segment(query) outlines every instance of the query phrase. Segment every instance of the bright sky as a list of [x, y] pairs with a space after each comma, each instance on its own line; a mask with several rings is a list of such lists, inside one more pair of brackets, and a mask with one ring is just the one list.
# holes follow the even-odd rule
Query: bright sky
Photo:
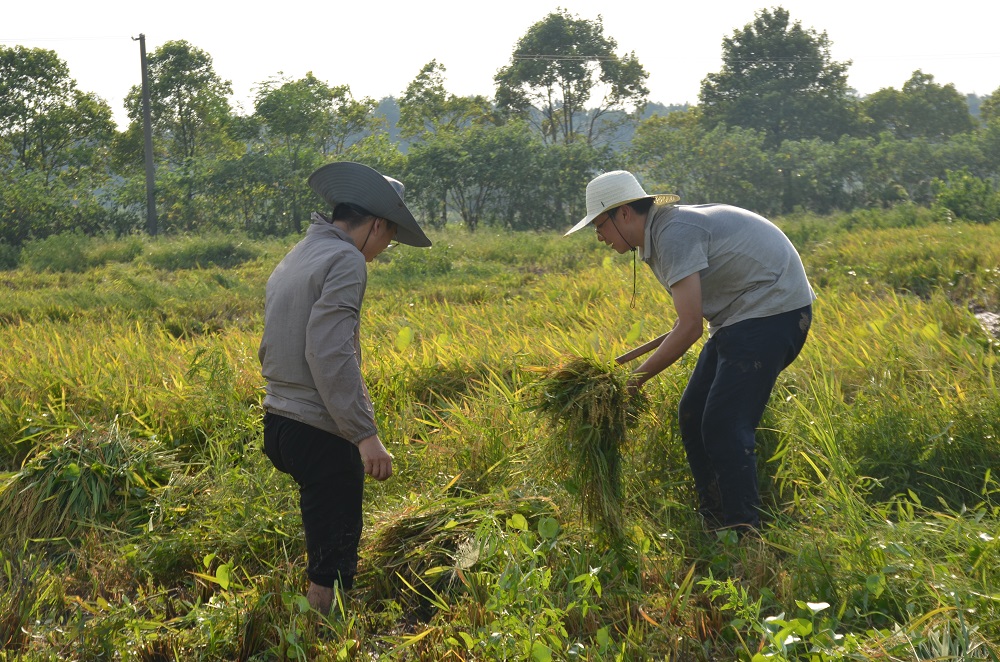
[[186, 40], [212, 55], [217, 75], [233, 84], [233, 104], [251, 113], [256, 85], [280, 73], [295, 80], [310, 72], [331, 85], [349, 85], [354, 97], [399, 97], [424, 64], [435, 58], [446, 68], [446, 88], [451, 94], [493, 96], [493, 74], [508, 63], [517, 41], [530, 27], [560, 6], [589, 21], [603, 16], [605, 34], [617, 40], [619, 54], [632, 51], [649, 74], [650, 101], [665, 103], [697, 103], [700, 84], [706, 74], [720, 70], [722, 39], [753, 20], [756, 10], [781, 6], [805, 27], [828, 33], [835, 61], [853, 60], [848, 72], [848, 83], [862, 95], [887, 87], [899, 88], [919, 68], [942, 84], [953, 83], [959, 92], [986, 95], [1000, 88], [1000, 3], [995, 0], [953, 0], [942, 5], [894, 0], [786, 0], [772, 3], [742, 0], [707, 0], [683, 2], [633, 2], [586, 0], [500, 0], [494, 3], [471, 0], [354, 0], [224, 3], [217, 0], [175, 0], [171, 3], [110, 0], [97, 2], [5, 0], [0, 23], [0, 44], [48, 48], [65, 60], [80, 89], [98, 94], [109, 103], [121, 128], [127, 122], [122, 103], [130, 87], [141, 83], [138, 34], [145, 33], [148, 54], [169, 40]]

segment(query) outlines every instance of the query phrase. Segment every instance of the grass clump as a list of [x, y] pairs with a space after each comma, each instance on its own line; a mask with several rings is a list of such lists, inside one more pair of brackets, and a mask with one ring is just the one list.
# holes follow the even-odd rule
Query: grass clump
[[172, 473], [180, 468], [171, 455], [151, 448], [141, 440], [126, 437], [115, 426], [108, 430], [86, 431], [61, 441], [38, 447], [19, 472], [6, 475], [0, 482], [0, 508], [7, 516], [0, 520], [0, 534], [4, 539], [20, 541], [35, 538], [75, 537], [94, 524], [136, 526], [146, 517], [145, 505], [152, 492], [166, 485]]
[[509, 517], [519, 518], [528, 526], [555, 512], [549, 499], [528, 496], [514, 497], [493, 494], [484, 496], [445, 496], [433, 503], [418, 505], [403, 511], [376, 531], [366, 553], [360, 579], [369, 600], [376, 603], [391, 600], [407, 601], [406, 595], [421, 598], [407, 602], [407, 608], [428, 608], [425, 593], [433, 595], [455, 589], [456, 576], [473, 568], [483, 555], [482, 543], [489, 533]]
[[153, 267], [169, 271], [212, 267], [233, 268], [258, 257], [258, 252], [248, 243], [236, 237], [213, 235], [190, 237], [152, 245], [145, 259]]
[[630, 396], [626, 385], [628, 371], [617, 366], [575, 356], [544, 370], [533, 392], [531, 409], [548, 418], [549, 426], [555, 434], [543, 438], [540, 450], [572, 494], [579, 493], [585, 518], [612, 541], [621, 539], [623, 529], [622, 514], [622, 483], [621, 478], [622, 450], [627, 442], [628, 431], [649, 404], [643, 396]]
[[[131, 263], [143, 252], [143, 243], [138, 237], [132, 237], [116, 240], [103, 240], [72, 233], [49, 236], [43, 239], [30, 241], [25, 244], [19, 256], [19, 261], [34, 272], [71, 273], [80, 273], [110, 263]], [[5, 268], [15, 268], [18, 262], [11, 263], [11, 256], [18, 257], [16, 253], [7, 250], [7, 257], [0, 256], [0, 260]]]

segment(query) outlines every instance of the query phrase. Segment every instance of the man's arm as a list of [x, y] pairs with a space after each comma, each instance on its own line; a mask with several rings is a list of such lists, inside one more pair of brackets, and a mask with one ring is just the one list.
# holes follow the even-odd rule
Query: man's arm
[[699, 273], [695, 272], [674, 284], [671, 288], [677, 319], [673, 328], [653, 354], [634, 370], [629, 380], [629, 389], [637, 392], [646, 381], [674, 363], [703, 335], [704, 327], [700, 279]]

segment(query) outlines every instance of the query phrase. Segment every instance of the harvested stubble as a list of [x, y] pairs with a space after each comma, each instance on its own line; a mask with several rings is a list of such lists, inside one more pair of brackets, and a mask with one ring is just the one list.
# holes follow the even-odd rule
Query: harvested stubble
[[627, 389], [628, 371], [614, 364], [602, 363], [586, 358], [572, 357], [551, 368], [539, 369], [542, 375], [533, 392], [533, 401], [530, 408], [546, 416], [554, 434], [544, 437], [539, 447], [544, 457], [568, 486], [578, 488], [584, 516], [601, 533], [613, 541], [620, 538], [622, 531], [622, 492], [621, 473], [622, 451], [627, 441], [627, 432], [648, 404], [644, 396], [630, 396]]

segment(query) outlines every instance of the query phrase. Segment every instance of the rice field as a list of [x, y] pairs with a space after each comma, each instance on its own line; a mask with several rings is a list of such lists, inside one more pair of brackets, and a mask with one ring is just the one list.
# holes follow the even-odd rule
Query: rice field
[[696, 356], [694, 351], [645, 386], [642, 403], [622, 399], [622, 373], [612, 358], [668, 330], [674, 321], [668, 296], [640, 264], [634, 309], [631, 256], [615, 256], [588, 235], [440, 231], [431, 250], [395, 248], [371, 265], [362, 325], [364, 366], [384, 442], [396, 458], [393, 478], [366, 484], [366, 524], [357, 586], [326, 619], [308, 610], [298, 498], [290, 478], [274, 471], [261, 453], [259, 343], [264, 283], [291, 242], [238, 240], [224, 261], [212, 261], [197, 238], [145, 241], [141, 253], [76, 272], [21, 269], [0, 273], [0, 655], [1, 660], [1000, 660], [1000, 396], [997, 385], [997, 340], [980, 325], [974, 313], [1000, 311], [1000, 229], [961, 224], [823, 233], [821, 219], [809, 219], [809, 241], [798, 245], [818, 295], [811, 338], [797, 361], [782, 374], [758, 434], [761, 490], [767, 517], [761, 541], [749, 542], [702, 528], [676, 425], [676, 405]]

